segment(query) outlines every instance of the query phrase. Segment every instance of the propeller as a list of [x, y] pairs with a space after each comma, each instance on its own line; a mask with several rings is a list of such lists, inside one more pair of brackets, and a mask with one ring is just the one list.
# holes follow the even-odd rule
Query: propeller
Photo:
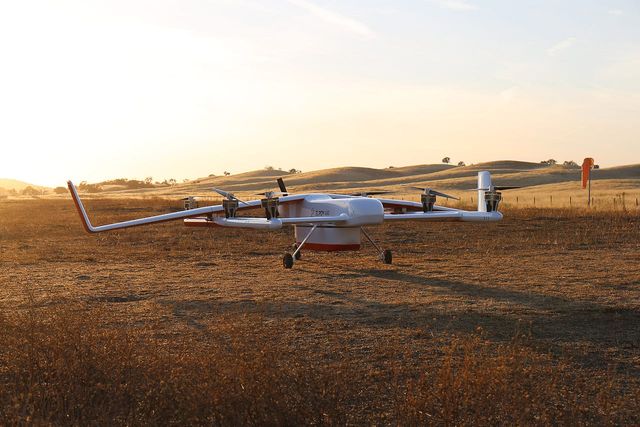
[[267, 192], [258, 193], [254, 194], [260, 196], [264, 196], [267, 198], [273, 198], [276, 196], [287, 195], [288, 193], [280, 191], [265, 191]]
[[357, 196], [366, 197], [374, 195], [379, 195], [392, 193], [392, 191], [382, 190], [372, 190], [374, 191], [370, 191], [358, 192], [350, 193], [347, 195], [353, 196]]
[[236, 201], [246, 204], [244, 205], [248, 205], [248, 203], [236, 197], [233, 193], [216, 188], [211, 189], [226, 198], [230, 200], [238, 200]]
[[422, 191], [424, 195], [437, 196], [447, 198], [449, 199], [460, 200], [459, 197], [449, 195], [430, 188], [415, 187], [411, 187], [411, 188]]
[[279, 187], [281, 193], [285, 195], [288, 193], [286, 187], [284, 183], [283, 178], [279, 177], [280, 178], [277, 178], [278, 187]]
[[270, 199], [275, 197], [276, 196], [286, 196], [289, 194], [286, 188], [283, 178], [279, 177], [278, 179], [277, 177], [277, 183], [280, 191], [268, 191], [260, 193], [257, 193], [254, 195], [263, 196]]
[[500, 191], [514, 189], [523, 188], [520, 186], [495, 186], [493, 185], [489, 188], [479, 188], [474, 190], [487, 191]]

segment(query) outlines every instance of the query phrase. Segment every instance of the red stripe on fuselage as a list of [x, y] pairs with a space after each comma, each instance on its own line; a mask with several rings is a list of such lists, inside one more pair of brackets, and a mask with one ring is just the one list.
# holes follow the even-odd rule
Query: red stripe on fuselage
[[[360, 244], [333, 244], [311, 243], [307, 243], [303, 246], [302, 250], [321, 251], [355, 251], [360, 250], [361, 246]], [[298, 246], [301, 242], [297, 242]]]
[[188, 227], [219, 227], [219, 225], [212, 221], [205, 219], [201, 219], [197, 217], [196, 218], [190, 219], [185, 219], [184, 221], [184, 225]]
[[402, 204], [387, 203], [383, 203], [383, 206], [385, 210], [394, 209], [405, 209], [408, 211], [421, 211], [422, 209], [421, 207]]

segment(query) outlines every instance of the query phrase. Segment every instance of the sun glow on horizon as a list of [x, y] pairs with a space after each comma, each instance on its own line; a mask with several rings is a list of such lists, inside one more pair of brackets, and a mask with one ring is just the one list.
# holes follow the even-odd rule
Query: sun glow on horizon
[[[551, 157], [566, 160], [594, 156], [602, 166], [640, 162], [640, 39], [636, 30], [640, 14], [632, 2], [621, 2], [614, 15], [591, 4], [582, 20], [571, 20], [569, 11], [542, 7], [542, 17], [529, 17], [527, 4], [519, 7], [508, 2], [458, 2], [469, 7], [448, 7], [446, 2], [400, 2], [392, 6], [376, 1], [364, 8], [356, 2], [266, 1], [157, 2], [143, 1], [43, 1], [0, 5], [0, 103], [2, 154], [0, 176], [51, 186], [62, 185], [66, 179], [97, 181], [116, 177], [195, 178], [227, 170], [238, 172], [270, 166], [308, 170], [348, 165], [381, 167], [438, 162], [444, 155], [470, 163], [508, 158], [535, 161]], [[548, 13], [559, 17], [543, 36], [535, 32]], [[509, 14], [522, 28], [503, 19]]]

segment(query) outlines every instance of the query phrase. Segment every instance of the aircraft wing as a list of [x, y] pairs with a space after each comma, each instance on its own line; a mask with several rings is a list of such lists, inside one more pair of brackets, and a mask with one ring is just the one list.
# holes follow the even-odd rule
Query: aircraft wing
[[[393, 211], [412, 212], [422, 212], [422, 204], [419, 202], [402, 200], [392, 199], [377, 198], [383, 205], [384, 209]], [[440, 211], [457, 211], [456, 209], [435, 205], [433, 210]]]
[[474, 222], [497, 221], [501, 220], [503, 216], [500, 212], [484, 212], [449, 209], [445, 211], [419, 212], [392, 214], [384, 214], [384, 221], [400, 221], [404, 220], [423, 221], [455, 221]]
[[[138, 226], [189, 218], [208, 216], [212, 214], [225, 211], [221, 205], [216, 205], [148, 217], [109, 224], [97, 226], [92, 225], [89, 219], [83, 204], [73, 183], [68, 180], [68, 187], [77, 210], [81, 218], [85, 230], [89, 233], [95, 233]], [[240, 224], [253, 224], [250, 228], [281, 228], [276, 227], [272, 224], [262, 224], [259, 218], [253, 218], [254, 222], [243, 222], [236, 225], [233, 221], [230, 226], [241, 226]], [[261, 200], [253, 200], [242, 204], [237, 209], [259, 208], [261, 205]], [[280, 198], [280, 203], [285, 203], [300, 200], [304, 198], [304, 194], [297, 195], [285, 196]], [[235, 221], [240, 218], [234, 218]]]
[[283, 225], [314, 224], [339, 223], [347, 221], [348, 217], [344, 214], [337, 216], [313, 217], [303, 217], [275, 218], [271, 219], [250, 217], [237, 217], [233, 218], [215, 217], [210, 219], [206, 217], [188, 218], [184, 220], [185, 226], [200, 227], [216, 227], [214, 226], [257, 229], [280, 229]]

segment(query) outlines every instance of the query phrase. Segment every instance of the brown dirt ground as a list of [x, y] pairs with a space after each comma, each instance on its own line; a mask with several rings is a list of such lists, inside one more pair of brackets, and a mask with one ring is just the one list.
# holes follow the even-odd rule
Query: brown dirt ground
[[[630, 379], [636, 388], [640, 375], [640, 220], [637, 213], [615, 213], [560, 210], [509, 210], [498, 224], [422, 223], [384, 225], [369, 231], [384, 247], [394, 249], [394, 265], [380, 264], [370, 244], [358, 253], [306, 253], [291, 271], [282, 268], [281, 255], [292, 243], [292, 230], [261, 232], [220, 229], [190, 229], [177, 222], [94, 235], [85, 235], [70, 200], [1, 201], [0, 205], [0, 310], [5, 313], [23, 309], [34, 302], [40, 307], [82, 302], [88, 313], [96, 307], [110, 314], [103, 326], [152, 325], [154, 333], [171, 341], [187, 335], [206, 340], [203, 332], [215, 328], [222, 318], [240, 323], [257, 322], [279, 332], [278, 343], [322, 361], [334, 357], [337, 348], [363, 363], [385, 370], [379, 347], [415, 348], [417, 357], [427, 359], [441, 355], [441, 346], [457, 337], [481, 333], [490, 342], [507, 342], [520, 332], [530, 334], [530, 347], [571, 363], [591, 378], [620, 377]], [[90, 200], [86, 206], [95, 224], [166, 212], [178, 206], [163, 200]]]

